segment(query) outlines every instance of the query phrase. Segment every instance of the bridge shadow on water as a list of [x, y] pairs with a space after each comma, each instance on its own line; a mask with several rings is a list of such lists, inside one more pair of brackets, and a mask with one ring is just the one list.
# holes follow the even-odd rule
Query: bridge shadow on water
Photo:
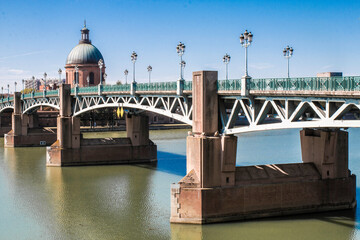
[[157, 153], [158, 161], [153, 163], [147, 164], [137, 164], [137, 166], [146, 168], [154, 170], [161, 171], [172, 174], [181, 176], [185, 176], [186, 174], [186, 156], [184, 155], [176, 154], [167, 152], [159, 151]]

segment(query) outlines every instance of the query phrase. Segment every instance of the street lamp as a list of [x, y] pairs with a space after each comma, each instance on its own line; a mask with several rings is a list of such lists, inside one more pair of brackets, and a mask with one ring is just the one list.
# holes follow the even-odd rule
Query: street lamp
[[107, 74], [105, 72], [104, 75], [104, 82], [106, 83]]
[[25, 81], [26, 80], [22, 79], [22, 83], [23, 93], [24, 95], [25, 85]]
[[284, 48], [283, 52], [284, 56], [287, 60], [287, 74], [288, 78], [290, 78], [289, 71], [289, 60], [292, 56], [293, 55], [293, 51], [294, 51], [292, 47], [286, 46], [288, 47]]
[[183, 64], [182, 55], [184, 54], [185, 50], [185, 45], [181, 42], [180, 41], [176, 48], [177, 52], [180, 57], [180, 80], [183, 80], [183, 66], [182, 62]]
[[78, 81], [79, 83], [78, 78], [78, 73], [79, 69], [78, 65], [75, 65], [75, 85], [78, 85]]
[[126, 68], [124, 72], [126, 83], [127, 85], [127, 81], [128, 71]]
[[102, 76], [103, 78], [102, 74], [102, 70], [104, 63], [102, 59], [101, 58], [98, 62], [98, 64], [100, 71], [100, 85], [102, 85]]
[[17, 82], [15, 80], [14, 85], [15, 89], [14, 87], [14, 94], [16, 91]]
[[1, 88], [1, 94], [3, 99], [4, 97], [3, 91], [4, 89], [2, 86]]
[[186, 67], [186, 63], [183, 59], [180, 64], [182, 69], [184, 69], [181, 71], [184, 71], [185, 65]]
[[7, 84], [8, 96], [8, 98], [10, 94], [9, 90], [10, 86], [11, 85]]
[[45, 71], [44, 76], [44, 91], [46, 91], [46, 85], [47, 87], [46, 83], [46, 80], [47, 74]]
[[135, 81], [135, 63], [137, 59], [138, 54], [137, 56], [136, 52], [133, 51], [131, 56], [131, 60], [133, 63], [133, 84]]
[[59, 77], [59, 83], [60, 85], [62, 81], [61, 80], [62, 71], [60, 67], [58, 71]]
[[244, 46], [245, 50], [245, 77], [249, 76], [248, 75], [248, 63], [247, 48], [251, 45], [252, 41], [253, 35], [251, 32], [247, 32], [247, 30], [245, 30], [245, 31], [240, 37], [240, 42], [243, 48]]
[[223, 61], [225, 63], [226, 67], [226, 80], [228, 80], [228, 65], [230, 61], [231, 58], [229, 54], [228, 56], [227, 52], [225, 56], [224, 54]]
[[147, 68], [147, 70], [149, 74], [149, 84], [151, 81], [151, 75], [152, 67], [150, 64]]

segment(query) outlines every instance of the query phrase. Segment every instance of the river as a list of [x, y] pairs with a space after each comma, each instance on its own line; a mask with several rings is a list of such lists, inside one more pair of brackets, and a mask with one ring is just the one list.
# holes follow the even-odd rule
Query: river
[[[179, 181], [186, 173], [186, 140], [187, 130], [159, 130], [150, 132], [150, 137], [158, 145], [158, 163], [154, 165], [125, 165], [53, 168], [45, 166], [46, 148], [3, 148], [3, 139], [0, 139], [0, 240], [37, 239], [172, 239], [196, 240], [205, 239], [274, 239], [278, 240], [287, 239], [360, 239], [359, 224], [359, 210], [265, 219], [200, 226], [196, 225], [170, 224], [170, 184]], [[299, 130], [279, 130], [264, 132], [242, 134], [238, 139], [237, 165], [301, 162]], [[360, 129], [349, 129], [349, 159], [351, 171], [360, 177]], [[86, 133], [83, 137], [116, 137], [125, 135], [120, 132], [111, 132], [107, 133]], [[357, 198], [360, 199], [359, 180], [357, 180]]]

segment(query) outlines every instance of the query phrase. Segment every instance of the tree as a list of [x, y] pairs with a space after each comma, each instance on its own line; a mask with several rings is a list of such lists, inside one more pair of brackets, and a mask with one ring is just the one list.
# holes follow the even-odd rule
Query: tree
[[116, 85], [122, 85], [121, 79], [120, 81], [119, 79], [116, 83]]

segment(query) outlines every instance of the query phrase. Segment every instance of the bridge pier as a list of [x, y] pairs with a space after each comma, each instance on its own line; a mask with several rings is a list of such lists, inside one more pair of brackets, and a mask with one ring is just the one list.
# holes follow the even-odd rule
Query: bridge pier
[[236, 167], [236, 150], [237, 138], [233, 136], [218, 136], [218, 99], [216, 90], [217, 72], [204, 72], [193, 72], [193, 131], [187, 138], [187, 174], [179, 183], [171, 185], [171, 215], [170, 222], [175, 223], [189, 223], [200, 224], [230, 221], [264, 217], [275, 216], [353, 208], [356, 204], [355, 196], [356, 178], [348, 169], [347, 149], [347, 133], [342, 131], [302, 130], [301, 135], [301, 140], [303, 163], [260, 165], [241, 167]]
[[157, 160], [157, 147], [149, 138], [149, 133], [148, 120], [147, 116], [137, 115], [127, 115], [126, 121], [127, 133], [127, 138], [83, 139], [80, 130], [80, 122], [79, 118], [72, 116], [71, 106], [70, 85], [62, 85], [60, 88], [60, 116], [58, 117], [57, 124], [58, 129], [57, 140], [54, 144], [47, 148], [47, 166], [64, 166], [87, 165], [122, 164], [153, 162]]
[[21, 93], [17, 92], [14, 95], [14, 111], [12, 115], [12, 126], [10, 132], [4, 135], [4, 147], [22, 147], [43, 146], [52, 144], [56, 139], [56, 133], [42, 129], [33, 129], [36, 125], [36, 120], [33, 115], [23, 114], [21, 111]]

